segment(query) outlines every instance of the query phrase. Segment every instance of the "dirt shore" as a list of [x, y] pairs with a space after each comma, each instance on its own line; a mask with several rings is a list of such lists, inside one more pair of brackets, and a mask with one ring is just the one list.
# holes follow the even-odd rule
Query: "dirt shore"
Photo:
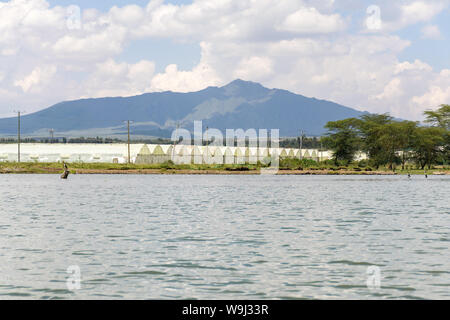
[[[123, 174], [127, 175], [132, 174], [157, 175], [173, 175], [177, 174], [190, 175], [260, 175], [262, 171], [258, 170], [239, 171], [219, 170], [197, 170], [175, 169], [133, 169], [125, 170], [103, 169], [71, 169], [70, 174], [111, 174], [118, 175]], [[277, 175], [395, 175], [397, 173], [380, 171], [346, 171], [342, 170], [338, 171], [326, 170], [280, 170], [275, 173]], [[56, 170], [53, 168], [41, 168], [39, 172], [18, 168], [10, 168], [12, 169], [0, 170], [0, 174], [61, 174], [62, 170]]]
[[[133, 174], [156, 175], [172, 175], [176, 174], [191, 175], [261, 175], [260, 169], [238, 169], [234, 168], [220, 169], [211, 169], [207, 168], [203, 169], [161, 168], [122, 168], [118, 169], [114, 168], [73, 168], [69, 168], [71, 174], [103, 174], [126, 175]], [[378, 171], [371, 171], [344, 169], [337, 170], [327, 169], [305, 169], [301, 170], [286, 170], [281, 169], [275, 172], [276, 175], [390, 175], [407, 174], [406, 172]], [[64, 171], [53, 166], [0, 166], [0, 174], [60, 174]], [[426, 172], [430, 175], [450, 175], [450, 171], [433, 171], [431, 170]], [[423, 173], [417, 171], [410, 174], [423, 175]]]

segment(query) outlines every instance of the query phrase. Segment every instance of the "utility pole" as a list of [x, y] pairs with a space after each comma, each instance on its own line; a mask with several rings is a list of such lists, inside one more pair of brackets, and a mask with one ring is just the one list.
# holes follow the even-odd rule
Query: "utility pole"
[[176, 137], [176, 141], [175, 138], [173, 142], [172, 157], [172, 161], [176, 160], [175, 159], [175, 151], [176, 143], [179, 139], [178, 135], [179, 123], [180, 122], [177, 122], [175, 134]]
[[208, 151], [208, 141], [209, 143], [208, 138], [208, 132], [209, 128], [207, 125], [206, 130], [206, 142], [205, 143], [206, 151]]
[[21, 161], [21, 156], [20, 158], [21, 152], [21, 148], [20, 150], [21, 144], [21, 111], [15, 111], [18, 115], [18, 128], [17, 132], [18, 138], [18, 163], [22, 162]]
[[127, 120], [128, 137], [128, 164], [132, 163], [131, 162], [130, 149], [130, 120]]
[[300, 130], [300, 138], [299, 142], [300, 146], [299, 144], [300, 154], [300, 160], [302, 160], [302, 153], [303, 139], [304, 131], [302, 130]]
[[18, 163], [20, 163], [20, 144], [21, 140], [20, 133], [20, 111], [18, 111]]
[[323, 155], [322, 151], [323, 153], [322, 139], [320, 142], [321, 146], [320, 147], [320, 151], [319, 156], [320, 154], [319, 162], [322, 161]]
[[127, 132], [128, 140], [127, 138], [128, 155], [128, 164], [132, 163], [131, 162], [130, 145], [130, 122], [134, 122], [131, 120], [124, 120], [124, 122], [127, 122]]

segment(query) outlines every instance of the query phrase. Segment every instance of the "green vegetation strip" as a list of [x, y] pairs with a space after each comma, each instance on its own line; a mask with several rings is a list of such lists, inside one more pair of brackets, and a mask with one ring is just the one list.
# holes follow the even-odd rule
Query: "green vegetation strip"
[[[141, 165], [129, 164], [95, 163], [68, 163], [71, 174], [96, 173], [106, 174], [111, 173], [117, 174], [124, 173], [149, 173], [174, 174], [178, 173], [211, 174], [227, 174], [240, 173], [257, 174], [261, 168], [267, 167], [267, 165], [258, 164], [220, 165], [177, 165], [170, 163]], [[359, 174], [363, 175], [372, 174], [385, 174], [389, 173], [402, 174], [450, 174], [450, 167], [440, 166], [431, 167], [431, 170], [424, 170], [411, 167], [404, 170], [396, 170], [394, 173], [388, 166], [377, 169], [367, 166], [365, 161], [355, 162], [347, 166], [341, 165], [336, 166], [333, 161], [316, 162], [311, 160], [287, 159], [280, 160], [279, 174]], [[60, 174], [64, 171], [61, 163], [10, 163], [4, 162], [0, 164], [0, 174]]]

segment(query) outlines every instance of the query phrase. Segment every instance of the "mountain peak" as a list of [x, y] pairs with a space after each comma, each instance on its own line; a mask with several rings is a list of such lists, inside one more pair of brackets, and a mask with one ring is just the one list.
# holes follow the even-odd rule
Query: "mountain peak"
[[256, 99], [260, 97], [266, 95], [269, 90], [260, 84], [255, 82], [250, 81], [246, 81], [239, 79], [237, 79], [224, 86], [220, 88], [224, 90], [225, 95], [230, 96], [236, 96], [245, 97], [253, 99]]
[[224, 88], [232, 86], [245, 87], [251, 87], [264, 88], [262, 85], [256, 82], [249, 81], [243, 80], [238, 78], [234, 80], [228, 84], [224, 86]]

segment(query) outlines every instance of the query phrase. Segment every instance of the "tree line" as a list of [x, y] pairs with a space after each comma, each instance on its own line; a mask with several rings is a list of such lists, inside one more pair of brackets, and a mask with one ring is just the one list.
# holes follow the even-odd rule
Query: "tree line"
[[397, 165], [401, 165], [404, 170], [407, 163], [413, 163], [422, 169], [436, 164], [447, 165], [450, 159], [450, 105], [442, 105], [435, 111], [425, 111], [425, 125], [412, 121], [402, 121], [396, 120], [388, 114], [367, 114], [360, 117], [328, 122], [325, 127], [328, 131], [322, 141], [326, 147], [333, 151], [333, 159], [336, 164], [340, 161], [348, 164], [354, 160], [357, 153], [361, 151], [367, 153], [369, 164], [374, 167], [386, 166], [394, 170]]
[[[64, 138], [55, 137], [57, 138], [22, 138], [20, 143], [60, 143], [67, 144], [65, 143], [77, 144], [81, 143], [102, 144], [123, 143], [123, 141], [117, 138], [103, 138], [99, 137], [91, 138], [86, 138], [82, 137], [76, 138], [68, 138], [62, 137]], [[3, 144], [14, 143], [18, 143], [17, 138], [0, 138], [0, 143]]]
[[299, 150], [300, 146], [304, 149], [317, 149], [321, 148], [321, 143], [320, 138], [316, 137], [308, 137], [304, 135], [303, 134], [302, 139], [300, 137], [294, 138], [284, 138], [280, 139], [279, 144], [280, 148], [295, 148]]

